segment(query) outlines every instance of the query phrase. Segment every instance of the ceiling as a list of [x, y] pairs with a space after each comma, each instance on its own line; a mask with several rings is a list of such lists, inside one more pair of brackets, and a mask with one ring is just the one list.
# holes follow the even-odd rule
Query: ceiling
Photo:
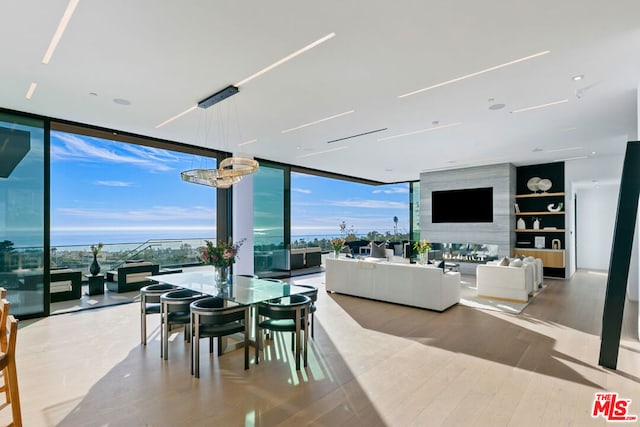
[[[532, 164], [586, 156], [604, 156], [623, 153], [625, 141], [637, 139], [637, 94], [640, 78], [640, 1], [620, 0], [614, 3], [591, 0], [426, 1], [310, 2], [288, 0], [263, 2], [194, 0], [182, 2], [149, 0], [94, 2], [80, 0], [48, 64], [41, 62], [68, 4], [67, 0], [0, 2], [3, 24], [0, 28], [0, 107], [190, 144], [231, 151], [275, 161], [384, 182], [416, 180], [423, 171], [501, 163]], [[275, 62], [330, 34], [335, 36], [240, 86], [239, 93], [205, 110], [196, 108], [163, 126], [156, 126], [227, 86], [238, 83]], [[466, 76], [460, 80], [406, 97], [398, 96]], [[334, 116], [338, 117], [288, 132], [282, 131]], [[562, 103], [516, 113], [511, 111], [556, 102]], [[385, 130], [335, 142], [330, 141], [381, 129]], [[25, 97], [31, 83], [38, 83], [30, 100]], [[513, 62], [539, 53], [535, 58]]]

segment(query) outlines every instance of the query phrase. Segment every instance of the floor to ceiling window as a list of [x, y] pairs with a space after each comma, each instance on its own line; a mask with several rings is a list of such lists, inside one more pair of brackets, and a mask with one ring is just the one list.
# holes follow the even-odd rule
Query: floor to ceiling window
[[287, 275], [289, 271], [289, 247], [290, 243], [289, 224], [289, 171], [288, 167], [261, 162], [260, 167], [254, 178], [254, 273], [262, 277]]
[[379, 241], [400, 241], [409, 239], [409, 187], [407, 183], [381, 185], [371, 185], [350, 181], [302, 173], [293, 172], [291, 176], [291, 235], [292, 247], [319, 246], [326, 251], [330, 249], [329, 240], [335, 237], [350, 235], [354, 238]]
[[215, 159], [177, 151], [89, 136], [78, 133], [51, 130], [51, 251], [52, 267], [62, 267], [86, 270], [91, 259], [89, 249], [91, 244], [104, 243], [104, 249], [99, 253], [101, 267], [108, 270], [129, 259], [152, 261], [164, 266], [174, 266], [198, 262], [198, 247], [203, 245], [203, 239], [216, 240], [216, 188], [184, 182], [180, 177], [180, 172], [187, 169], [216, 167]]
[[22, 316], [41, 315], [46, 313], [47, 304], [43, 274], [47, 260], [45, 258], [45, 199], [47, 183], [45, 181], [45, 136], [44, 121], [0, 113], [0, 285], [7, 290], [7, 297], [11, 304], [11, 314]]

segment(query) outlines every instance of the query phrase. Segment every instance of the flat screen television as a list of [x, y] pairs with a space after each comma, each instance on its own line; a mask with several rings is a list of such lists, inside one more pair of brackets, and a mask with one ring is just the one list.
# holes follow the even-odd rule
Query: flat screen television
[[432, 207], [432, 223], [488, 223], [493, 222], [493, 187], [479, 188], [461, 189], [441, 191], [432, 191], [431, 195]]

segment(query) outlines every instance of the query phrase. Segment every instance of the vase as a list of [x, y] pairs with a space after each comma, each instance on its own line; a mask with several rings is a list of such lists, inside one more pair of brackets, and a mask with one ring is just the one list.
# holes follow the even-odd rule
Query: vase
[[96, 254], [95, 256], [94, 254], [92, 263], [91, 263], [89, 268], [89, 272], [94, 276], [98, 275], [100, 272], [101, 268], [98, 262], [97, 261]]
[[228, 281], [229, 275], [229, 266], [214, 266], [214, 278], [216, 285], [221, 286], [226, 285]]
[[334, 251], [333, 254], [334, 254], [333, 257], [334, 259], [338, 259], [339, 257], [339, 251]]
[[426, 253], [419, 253], [418, 256], [418, 263], [421, 265], [425, 265], [426, 263]]

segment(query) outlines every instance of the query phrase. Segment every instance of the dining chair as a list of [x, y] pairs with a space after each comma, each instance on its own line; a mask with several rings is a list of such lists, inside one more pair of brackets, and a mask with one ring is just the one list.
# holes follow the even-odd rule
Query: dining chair
[[[3, 297], [0, 301], [0, 352], [6, 352], [8, 343], [7, 338], [7, 321], [9, 314], [10, 303]], [[0, 387], [0, 393], [5, 392], [6, 402], [10, 404], [10, 396], [9, 389], [7, 385], [7, 370], [6, 368], [2, 370], [3, 378], [3, 383]]]
[[160, 296], [161, 332], [162, 343], [161, 350], [161, 357], [168, 361], [168, 340], [170, 327], [174, 325], [179, 325], [184, 326], [184, 337], [185, 341], [190, 341], [191, 332], [190, 329], [190, 304], [198, 299], [206, 297], [205, 295], [189, 290], [182, 289], [166, 292]]
[[6, 350], [3, 350], [0, 354], [0, 368], [5, 374], [5, 386], [8, 391], [8, 402], [11, 406], [13, 427], [22, 427], [22, 422], [20, 402], [15, 355], [16, 342], [18, 327], [18, 321], [10, 314], [6, 321], [6, 325], [4, 334], [7, 342]]
[[316, 304], [318, 293], [318, 288], [312, 285], [295, 284], [295, 286], [307, 288], [310, 290], [303, 292], [300, 294], [308, 296], [311, 300], [309, 311], [310, 333], [311, 337], [314, 338], [314, 320], [316, 309]]
[[[255, 363], [259, 364], [259, 352], [261, 345], [261, 337], [260, 330], [268, 330], [274, 332], [292, 332], [292, 340], [295, 340], [295, 348], [296, 370], [300, 370], [301, 342], [301, 333], [303, 329], [306, 329], [307, 321], [311, 300], [308, 296], [300, 294], [295, 294], [280, 299], [279, 302], [261, 302], [256, 305], [255, 326], [256, 334], [255, 357]], [[305, 368], [307, 365], [307, 355], [308, 343], [307, 334], [305, 331], [304, 336], [304, 350], [303, 355]]]
[[152, 314], [159, 314], [161, 305], [160, 300], [161, 295], [172, 290], [178, 290], [178, 286], [167, 284], [154, 284], [143, 287], [140, 290], [141, 340], [142, 345], [147, 345], [147, 327], [146, 316]]
[[209, 338], [209, 352], [213, 354], [213, 338], [217, 338], [218, 356], [223, 355], [222, 337], [242, 332], [244, 336], [244, 370], [249, 369], [249, 365], [250, 305], [237, 305], [225, 307], [225, 301], [218, 297], [206, 297], [190, 303], [191, 321], [193, 336], [192, 344], [191, 373], [199, 379], [199, 360], [200, 350], [199, 343], [201, 338]]

